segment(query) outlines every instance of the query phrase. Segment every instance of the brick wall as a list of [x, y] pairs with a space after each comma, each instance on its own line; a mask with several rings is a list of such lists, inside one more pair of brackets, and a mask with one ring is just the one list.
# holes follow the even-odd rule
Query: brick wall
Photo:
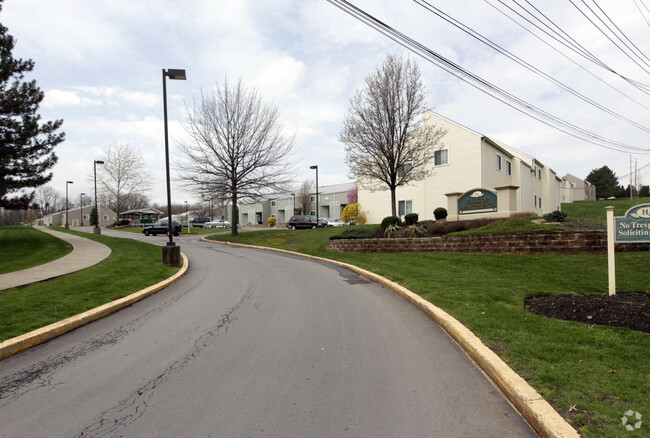
[[[394, 238], [356, 239], [339, 239], [330, 241], [329, 248], [339, 252], [361, 252], [365, 253], [376, 252], [451, 252], [497, 254], [582, 254], [607, 253], [607, 237], [605, 232], [595, 232], [557, 232], [501, 235], [488, 235], [457, 237]], [[616, 252], [645, 251], [650, 250], [650, 243], [618, 243], [616, 247]]]

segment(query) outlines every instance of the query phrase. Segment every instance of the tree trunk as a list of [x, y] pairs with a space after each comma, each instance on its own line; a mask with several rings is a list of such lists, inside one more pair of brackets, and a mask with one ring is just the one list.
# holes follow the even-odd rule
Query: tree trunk
[[231, 231], [231, 236], [238, 236], [238, 223], [239, 219], [238, 210], [238, 199], [236, 190], [233, 190], [232, 197], [232, 201], [231, 222], [232, 226]]
[[395, 187], [391, 187], [391, 215], [393, 216], [397, 216], [396, 201], [396, 191]]

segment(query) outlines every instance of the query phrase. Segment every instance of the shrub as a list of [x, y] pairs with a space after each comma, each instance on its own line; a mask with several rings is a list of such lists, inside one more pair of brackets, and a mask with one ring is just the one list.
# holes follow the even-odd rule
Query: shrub
[[543, 218], [548, 222], [564, 222], [568, 214], [559, 210], [557, 210], [543, 216]]
[[427, 232], [423, 227], [416, 225], [410, 225], [405, 229], [405, 233], [407, 236], [412, 238], [425, 237], [429, 234]]
[[268, 224], [272, 227], [276, 224], [276, 217], [270, 216], [267, 220]]
[[404, 217], [406, 225], [409, 226], [413, 225], [417, 223], [419, 217], [417, 213], [412, 213], [405, 215], [405, 217]]
[[354, 203], [352, 204], [348, 204], [344, 209], [342, 213], [342, 220], [351, 224], [365, 224], [367, 220], [366, 214], [363, 212], [359, 203]]
[[396, 216], [387, 216], [382, 220], [381, 225], [381, 227], [384, 231], [389, 225], [398, 225], [400, 221], [398, 217]]
[[493, 219], [484, 218], [480, 219], [455, 221], [450, 222], [443, 220], [432, 221], [432, 220], [420, 222], [420, 226], [424, 228], [427, 232], [428, 236], [443, 236], [453, 232], [464, 231], [470, 229], [481, 227], [498, 220], [505, 221], [505, 219]]
[[447, 218], [448, 213], [446, 209], [442, 207], [439, 207], [435, 209], [433, 213], [436, 220], [442, 220]]
[[371, 238], [375, 237], [377, 230], [373, 228], [359, 228], [353, 227], [345, 230], [339, 234], [330, 236], [330, 240], [345, 239], [362, 239]]
[[392, 237], [399, 237], [402, 233], [402, 228], [397, 225], [398, 224], [390, 224], [385, 228], [384, 233], [385, 237], [391, 238]]

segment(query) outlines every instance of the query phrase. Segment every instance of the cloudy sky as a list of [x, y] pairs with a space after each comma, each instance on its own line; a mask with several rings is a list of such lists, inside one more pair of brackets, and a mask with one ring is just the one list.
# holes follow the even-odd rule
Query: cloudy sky
[[[39, 111], [44, 119], [63, 118], [66, 141], [55, 149], [59, 158], [51, 185], [64, 194], [66, 179], [74, 180], [69, 196], [92, 192], [92, 164], [114, 140], [139, 148], [153, 179], [152, 202], [166, 203], [162, 109], [162, 68], [181, 68], [187, 71], [187, 81], [167, 81], [172, 162], [176, 159], [176, 141], [183, 137], [184, 107], [227, 78], [258, 89], [265, 100], [277, 104], [288, 136], [295, 134], [297, 167], [296, 182], [315, 177], [309, 165], [318, 164], [320, 185], [349, 182], [342, 144], [337, 139], [351, 97], [389, 53], [411, 53], [406, 49], [353, 18], [326, 0], [56, 0], [4, 0], [0, 21], [17, 40], [16, 57], [31, 58], [36, 66], [28, 79], [35, 79], [47, 95]], [[437, 0], [435, 6], [530, 64], [621, 117], [609, 115], [505, 58], [410, 0], [351, 0], [351, 3], [455, 63], [525, 101], [590, 132], [646, 151], [631, 156], [641, 168], [650, 162], [650, 133], [650, 97], [617, 76], [564, 49], [561, 55], [501, 13], [493, 6], [514, 5], [511, 0]], [[562, 176], [567, 172], [583, 178], [593, 169], [607, 164], [620, 178], [630, 172], [630, 152], [596, 146], [555, 130], [490, 97], [418, 56], [410, 55], [418, 60], [433, 110], [454, 121], [533, 156]], [[649, 85], [649, 73], [627, 58], [567, 0], [546, 0], [538, 4], [544, 14], [618, 74]], [[641, 51], [650, 56], [650, 0], [600, 0], [597, 4]], [[193, 202], [196, 198], [173, 183], [172, 202]], [[596, 7], [592, 0], [572, 0], [576, 5]], [[641, 173], [644, 185], [650, 183], [647, 167]]]

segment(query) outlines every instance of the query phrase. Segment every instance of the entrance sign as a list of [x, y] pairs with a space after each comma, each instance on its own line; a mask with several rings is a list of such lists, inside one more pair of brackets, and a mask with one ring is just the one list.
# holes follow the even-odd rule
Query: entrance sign
[[497, 211], [497, 194], [484, 189], [479, 189], [467, 193], [458, 199], [458, 215], [467, 214], [495, 212]]
[[619, 217], [615, 217], [615, 241], [624, 243], [627, 242], [650, 242], [650, 204], [642, 204], [631, 208], [626, 212], [625, 216]]
[[608, 276], [609, 278], [609, 295], [615, 295], [616, 291], [615, 270], [615, 242], [627, 243], [650, 242], [650, 204], [640, 204], [629, 209], [624, 216], [618, 217], [614, 217], [614, 207], [606, 207], [607, 219]]

